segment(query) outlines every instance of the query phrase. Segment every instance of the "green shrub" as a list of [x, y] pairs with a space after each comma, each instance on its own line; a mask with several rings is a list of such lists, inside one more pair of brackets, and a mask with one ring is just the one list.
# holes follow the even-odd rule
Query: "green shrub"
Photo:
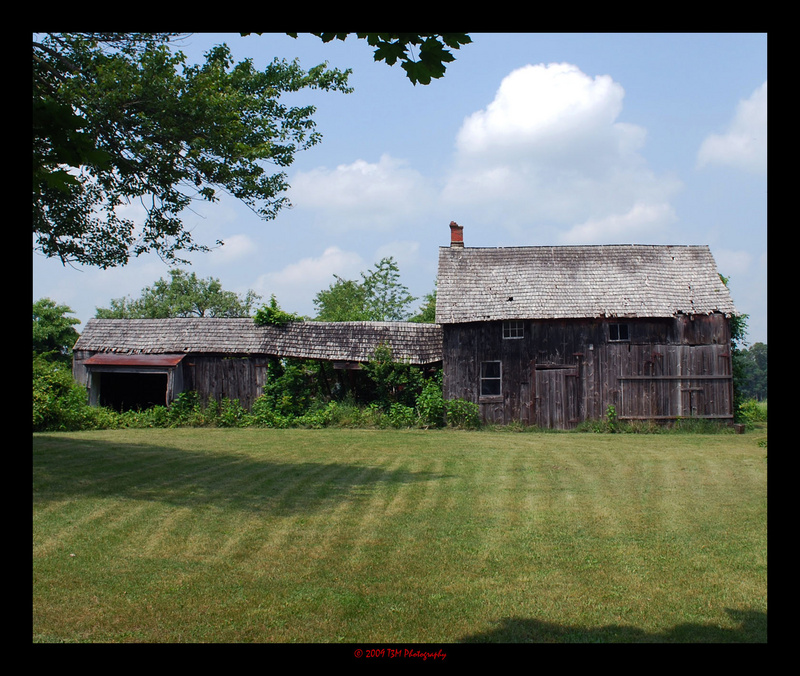
[[417, 415], [414, 408], [398, 403], [392, 403], [387, 414], [390, 426], [397, 428], [406, 428], [416, 426], [417, 420]]
[[93, 408], [89, 406], [87, 390], [74, 381], [70, 368], [65, 363], [49, 361], [40, 355], [33, 355], [33, 431], [72, 431], [95, 428], [96, 418]]
[[738, 408], [738, 414], [737, 419], [744, 424], [751, 430], [756, 422], [767, 422], [767, 408], [766, 403], [760, 403], [755, 399], [748, 399], [740, 404]]
[[247, 413], [240, 403], [238, 399], [233, 399], [223, 398], [218, 404], [218, 410], [216, 418], [216, 426], [221, 427], [238, 427], [247, 426]]
[[293, 425], [308, 428], [317, 429], [329, 426], [334, 419], [337, 406], [336, 402], [331, 401], [326, 404], [319, 404], [313, 405], [307, 412], [293, 420]]
[[379, 345], [376, 349], [370, 362], [364, 365], [364, 370], [368, 378], [373, 384], [375, 398], [385, 410], [395, 403], [399, 403], [412, 408], [424, 385], [424, 376], [421, 368], [407, 363], [394, 361], [391, 348], [385, 345]]
[[129, 410], [121, 412], [114, 411], [110, 409], [105, 409], [108, 414], [108, 421], [110, 425], [116, 428], [160, 428], [171, 427], [169, 415], [170, 415], [169, 409], [164, 406], [156, 406], [146, 409]]
[[463, 399], [454, 399], [445, 401], [446, 416], [447, 424], [450, 426], [463, 429], [478, 429], [481, 425], [480, 413], [478, 405]]
[[[89, 428], [98, 430], [115, 429], [122, 427], [119, 413], [111, 408], [101, 407], [89, 407], [90, 411], [89, 415], [91, 420]], [[88, 429], [86, 426], [84, 429]]]
[[280, 308], [275, 296], [276, 295], [272, 295], [269, 304], [257, 310], [254, 316], [254, 323], [257, 325], [269, 325], [281, 327], [291, 322], [299, 321], [303, 318], [295, 314], [284, 311]]
[[294, 416], [290, 415], [285, 415], [280, 412], [275, 410], [273, 397], [266, 395], [261, 395], [254, 403], [250, 412], [251, 421], [253, 425], [261, 427], [276, 428], [284, 428], [291, 427], [293, 422]]
[[318, 373], [316, 365], [312, 362], [293, 360], [284, 360], [272, 359], [269, 365], [269, 376], [263, 391], [264, 404], [273, 412], [282, 418], [291, 419], [305, 415], [312, 407], [319, 397], [318, 386]]
[[373, 408], [359, 406], [349, 399], [342, 401], [330, 401], [321, 412], [314, 413], [313, 422], [321, 418], [322, 426], [329, 427], [352, 428], [381, 426], [380, 422], [384, 416], [377, 406]]
[[378, 428], [383, 428], [388, 426], [388, 419], [379, 403], [375, 402], [371, 402], [366, 408], [362, 410], [362, 419], [364, 426]]
[[609, 432], [614, 433], [619, 431], [619, 423], [616, 411], [616, 408], [612, 405], [608, 405], [606, 411], [606, 423]]
[[439, 427], [445, 425], [445, 403], [442, 392], [441, 371], [438, 376], [425, 382], [421, 392], [416, 400], [416, 408], [420, 423], [424, 427]]
[[204, 426], [207, 420], [204, 408], [197, 392], [193, 391], [186, 391], [178, 394], [171, 404], [168, 410], [168, 415], [164, 426], [177, 427], [188, 426], [186, 427]]
[[576, 430], [581, 432], [604, 433], [615, 433], [631, 431], [628, 427], [620, 422], [617, 417], [616, 408], [612, 405], [608, 405], [606, 411], [606, 417], [600, 420], [590, 420], [582, 422], [577, 426]]

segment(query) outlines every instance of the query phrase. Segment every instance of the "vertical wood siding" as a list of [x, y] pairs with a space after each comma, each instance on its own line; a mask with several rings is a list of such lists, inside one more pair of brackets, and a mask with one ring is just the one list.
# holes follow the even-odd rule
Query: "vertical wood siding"
[[219, 401], [225, 398], [232, 400], [237, 399], [243, 407], [249, 410], [257, 398], [262, 394], [267, 374], [266, 359], [238, 358], [192, 355], [185, 360], [184, 369], [184, 386], [186, 390], [195, 390], [205, 400], [211, 399]]
[[[687, 416], [732, 419], [732, 386], [729, 325], [723, 314], [694, 317], [683, 316], [666, 319], [526, 320], [523, 338], [503, 339], [502, 322], [470, 323], [443, 326], [444, 394], [447, 399], [461, 398], [477, 403], [485, 422], [501, 424], [518, 421], [550, 428], [569, 429], [582, 421], [604, 418], [608, 406], [613, 405], [620, 419], [668, 420]], [[480, 396], [480, 363], [486, 361], [502, 362], [502, 387], [500, 396]], [[616, 342], [609, 339], [610, 323], [626, 323], [630, 339]]]

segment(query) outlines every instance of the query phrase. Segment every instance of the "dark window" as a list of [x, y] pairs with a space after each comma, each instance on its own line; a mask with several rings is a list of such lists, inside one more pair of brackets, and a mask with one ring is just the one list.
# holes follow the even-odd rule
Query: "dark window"
[[628, 324], [620, 323], [611, 323], [609, 326], [609, 337], [610, 341], [629, 341], [629, 329]]
[[495, 396], [501, 394], [501, 361], [488, 361], [481, 363], [481, 387], [480, 392], [482, 396]]
[[524, 321], [505, 321], [503, 324], [503, 339], [509, 339], [524, 338]]

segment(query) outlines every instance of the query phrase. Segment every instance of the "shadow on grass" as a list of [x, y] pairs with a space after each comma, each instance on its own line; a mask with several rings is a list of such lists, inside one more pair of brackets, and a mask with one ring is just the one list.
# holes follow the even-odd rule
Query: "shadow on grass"
[[343, 500], [366, 499], [378, 484], [400, 485], [443, 478], [442, 474], [401, 470], [386, 470], [379, 467], [335, 462], [283, 462], [263, 461], [224, 451], [199, 452], [178, 448], [149, 445], [50, 439], [43, 445], [34, 440], [33, 493], [34, 504], [80, 497], [116, 497], [135, 500], [151, 500], [179, 506], [210, 506], [267, 512], [277, 515], [288, 515], [319, 510]]
[[611, 625], [596, 627], [567, 626], [530, 619], [516, 618], [505, 618], [499, 621], [496, 629], [464, 637], [459, 642], [468, 643], [767, 643], [767, 613], [758, 611], [742, 611], [726, 608], [727, 613], [740, 626], [731, 628], [689, 623], [677, 625], [668, 631], [652, 633], [631, 626]]

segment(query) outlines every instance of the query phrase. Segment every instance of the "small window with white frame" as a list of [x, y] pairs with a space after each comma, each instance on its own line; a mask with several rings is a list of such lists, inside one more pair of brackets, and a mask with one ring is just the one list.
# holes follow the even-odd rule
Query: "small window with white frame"
[[626, 323], [609, 323], [609, 340], [615, 342], [630, 341], [629, 325]]
[[503, 321], [503, 339], [520, 339], [524, 337], [524, 321]]
[[497, 396], [502, 394], [501, 386], [502, 370], [501, 361], [486, 361], [481, 363], [480, 382], [480, 392], [481, 396]]

